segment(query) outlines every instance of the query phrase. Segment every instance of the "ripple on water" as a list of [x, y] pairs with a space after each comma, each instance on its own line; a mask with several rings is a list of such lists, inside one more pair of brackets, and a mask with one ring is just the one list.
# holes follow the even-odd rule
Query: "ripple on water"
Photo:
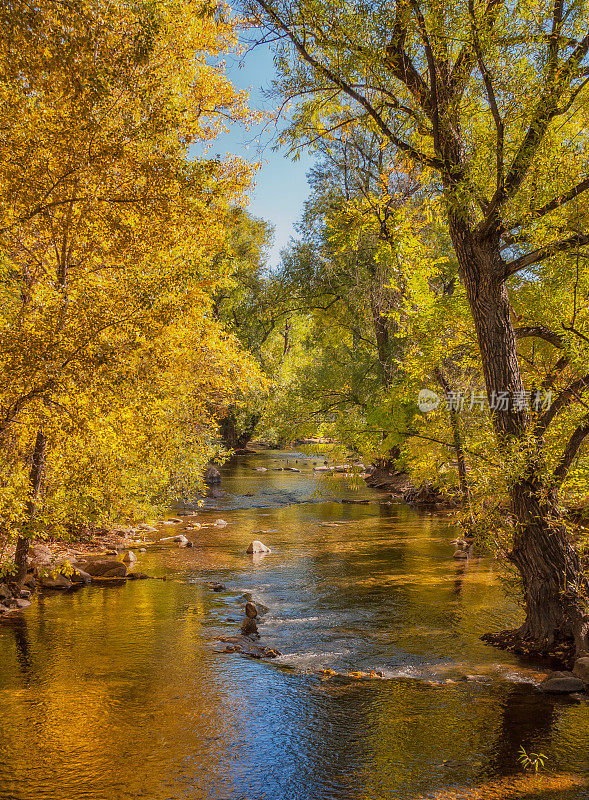
[[[446, 520], [418, 514], [399, 506], [345, 505], [312, 497], [318, 485], [308, 462], [296, 464], [303, 472], [252, 472], [253, 465], [281, 466], [293, 454], [252, 456], [223, 468], [222, 488], [234, 499], [222, 511], [230, 526], [190, 532], [198, 547], [188, 550], [168, 548], [140, 555], [139, 570], [174, 577], [174, 581], [136, 581], [117, 588], [90, 587], [71, 595], [44, 596], [35, 601], [19, 626], [0, 626], [0, 800], [327, 800], [435, 800], [498, 799], [577, 800], [588, 797], [589, 706], [541, 694], [536, 687], [542, 672], [480, 642], [482, 632], [518, 624], [520, 611], [504, 593], [489, 560], [454, 563], [450, 541], [457, 535]], [[237, 631], [246, 598], [269, 608], [259, 621], [263, 640], [285, 654], [267, 663], [215, 652], [213, 637]], [[543, 787], [521, 771], [517, 758], [520, 747], [547, 755]], [[273, 554], [258, 562], [245, 555], [246, 546], [262, 529]], [[200, 522], [215, 522], [217, 509], [197, 511]], [[228, 591], [214, 594], [207, 584], [214, 580], [226, 585]], [[271, 509], [257, 508], [259, 500], [276, 503]], [[385, 678], [365, 679], [374, 669]], [[323, 669], [342, 675], [316, 674]]]

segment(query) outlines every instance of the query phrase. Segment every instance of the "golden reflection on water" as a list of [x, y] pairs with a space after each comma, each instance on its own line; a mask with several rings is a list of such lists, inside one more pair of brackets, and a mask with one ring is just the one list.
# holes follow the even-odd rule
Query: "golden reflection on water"
[[514, 776], [489, 782], [483, 785], [470, 788], [445, 789], [437, 792], [416, 796], [407, 800], [533, 800], [537, 798], [541, 800], [550, 800], [555, 797], [561, 800], [576, 800], [580, 797], [579, 790], [589, 786], [587, 781], [577, 776], [564, 774], [556, 775], [531, 775]]
[[[488, 560], [454, 563], [448, 523], [401, 509], [312, 504], [272, 510], [201, 512], [201, 520], [227, 519], [229, 526], [191, 532], [195, 546], [187, 551], [168, 546], [140, 557], [138, 570], [171, 577], [166, 581], [136, 581], [113, 588], [89, 587], [71, 595], [42, 595], [23, 617], [25, 624], [0, 628], [0, 800], [393, 800], [445, 800], [490, 799], [573, 800], [588, 797], [589, 709], [537, 694], [532, 687], [542, 673], [480, 643], [484, 629], [519, 619], [520, 611], [505, 597]], [[261, 625], [263, 636], [286, 654], [278, 665], [214, 653], [214, 636], [235, 630], [245, 591], [271, 608]], [[547, 754], [547, 775], [521, 775], [516, 755], [521, 745]], [[386, 679], [321, 678], [314, 670], [332, 666], [343, 673], [385, 669]], [[258, 562], [245, 555], [246, 545], [261, 531], [274, 553]], [[227, 585], [229, 591], [215, 595], [206, 586], [211, 578]], [[486, 683], [464, 682], [459, 677], [471, 673], [488, 677]], [[321, 524], [338, 519], [338, 527]]]

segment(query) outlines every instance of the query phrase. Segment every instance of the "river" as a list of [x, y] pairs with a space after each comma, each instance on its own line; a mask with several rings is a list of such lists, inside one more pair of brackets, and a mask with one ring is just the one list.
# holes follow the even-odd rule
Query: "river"
[[[366, 488], [349, 490], [312, 472], [314, 458], [295, 453], [269, 452], [237, 458], [223, 468], [222, 497], [209, 499], [197, 518], [205, 523], [222, 517], [229, 525], [190, 532], [195, 547], [158, 546], [139, 556], [138, 570], [169, 579], [134, 581], [118, 587], [88, 587], [71, 594], [41, 593], [17, 624], [0, 625], [0, 800], [375, 800], [448, 800], [456, 798], [589, 799], [589, 705], [539, 693], [542, 670], [480, 642], [481, 633], [518, 624], [522, 613], [504, 591], [492, 559], [452, 560], [454, 528], [442, 517], [380, 502], [378, 494]], [[216, 636], [236, 634], [245, 599], [250, 597], [268, 609], [260, 625], [262, 641], [283, 654], [271, 662], [221, 652]], [[545, 755], [544, 769], [536, 777], [517, 763], [519, 747]], [[245, 555], [250, 540], [259, 538], [273, 549], [265, 558]], [[348, 673], [379, 671], [383, 677], [357, 678]], [[369, 499], [368, 505], [341, 503], [344, 498]], [[210, 581], [221, 581], [227, 591], [211, 592]]]

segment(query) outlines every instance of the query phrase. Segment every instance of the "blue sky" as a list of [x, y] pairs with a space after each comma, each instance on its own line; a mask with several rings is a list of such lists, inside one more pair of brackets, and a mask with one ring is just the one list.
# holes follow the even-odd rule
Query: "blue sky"
[[[254, 215], [270, 222], [275, 228], [274, 244], [269, 254], [268, 267], [275, 268], [278, 263], [280, 251], [295, 232], [293, 226], [301, 216], [304, 202], [308, 195], [307, 172], [314, 162], [311, 156], [304, 154], [295, 162], [287, 156], [284, 147], [275, 152], [271, 149], [277, 138], [276, 124], [267, 122], [261, 126], [252, 126], [249, 131], [240, 125], [233, 126], [231, 132], [218, 138], [211, 146], [210, 153], [239, 155], [248, 160], [262, 163], [256, 175], [256, 184], [250, 192], [250, 203], [247, 209]], [[271, 50], [265, 45], [248, 50], [240, 59], [232, 56], [226, 58], [227, 73], [236, 87], [250, 91], [249, 107], [261, 110], [274, 110], [279, 100], [263, 95], [270, 88], [275, 72]]]

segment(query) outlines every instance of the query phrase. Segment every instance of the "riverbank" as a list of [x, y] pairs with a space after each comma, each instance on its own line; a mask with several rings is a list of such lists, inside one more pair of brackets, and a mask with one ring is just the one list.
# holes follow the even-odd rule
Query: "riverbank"
[[[0, 582], [0, 617], [22, 611], [30, 606], [32, 594], [38, 590], [69, 590], [81, 585], [97, 582], [117, 582], [149, 577], [140, 572], [132, 571], [131, 567], [137, 560], [136, 552], [145, 552], [147, 547], [155, 544], [153, 537], [165, 526], [172, 525], [176, 527], [184, 521], [177, 518], [134, 526], [117, 525], [110, 528], [86, 528], [83, 534], [74, 538], [33, 540], [29, 546], [28, 571], [22, 590], [15, 586], [8, 575]], [[9, 546], [5, 551], [5, 558], [10, 559], [12, 550]]]

